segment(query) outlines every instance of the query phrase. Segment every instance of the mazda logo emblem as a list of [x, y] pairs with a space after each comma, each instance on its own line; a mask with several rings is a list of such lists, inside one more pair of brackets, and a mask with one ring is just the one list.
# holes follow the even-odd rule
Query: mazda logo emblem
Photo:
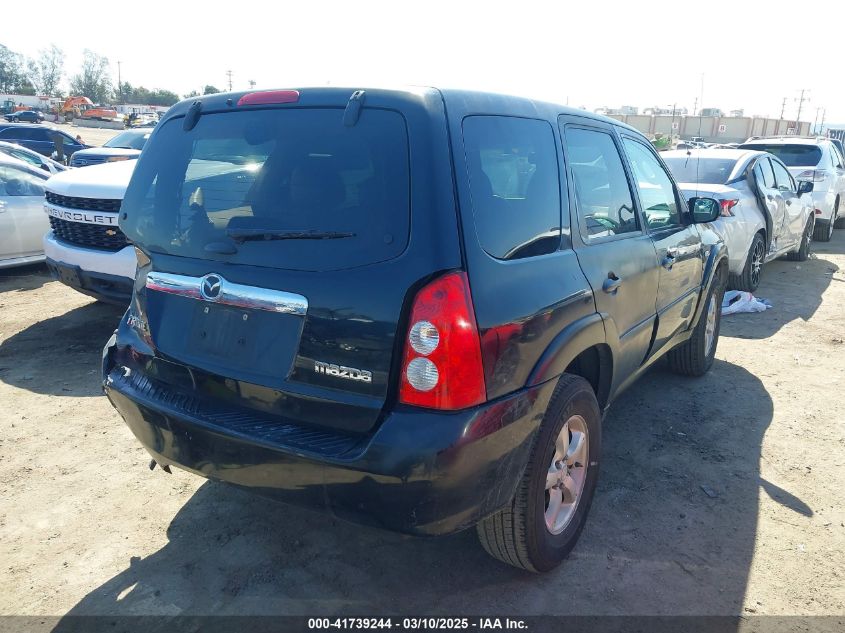
[[200, 291], [203, 298], [209, 301], [216, 301], [220, 298], [222, 279], [218, 274], [209, 274], [201, 278]]

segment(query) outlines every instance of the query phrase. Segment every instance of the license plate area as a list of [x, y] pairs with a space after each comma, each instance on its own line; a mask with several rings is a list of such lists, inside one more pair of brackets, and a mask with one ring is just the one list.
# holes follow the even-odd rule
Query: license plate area
[[67, 285], [77, 288], [83, 287], [78, 267], [73, 267], [57, 264], [56, 268], [58, 275], [58, 280]]
[[254, 315], [247, 310], [201, 302], [196, 304], [191, 326], [187, 334], [189, 348], [196, 354], [218, 361], [227, 360], [232, 366], [241, 367], [255, 360], [255, 350], [256, 326]]

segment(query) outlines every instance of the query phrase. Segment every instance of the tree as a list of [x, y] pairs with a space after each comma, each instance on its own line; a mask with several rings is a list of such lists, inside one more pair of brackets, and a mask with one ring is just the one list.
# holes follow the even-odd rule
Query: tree
[[130, 103], [148, 105], [169, 106], [179, 101], [179, 96], [172, 91], [160, 89], [149, 90], [142, 86], [134, 87], [129, 82], [124, 82], [120, 87], [120, 91], [124, 101]]
[[52, 43], [49, 48], [40, 50], [38, 59], [30, 61], [33, 80], [40, 94], [51, 96], [58, 96], [58, 87], [64, 74], [64, 52]]
[[221, 90], [220, 90], [214, 86], [210, 85], [206, 85], [204, 88], [203, 94], [206, 95], [212, 94], [216, 94], [221, 92]]
[[14, 94], [34, 94], [34, 88], [27, 75], [23, 56], [0, 44], [0, 92]]
[[191, 92], [184, 95], [183, 96], [184, 99], [189, 99], [194, 98], [200, 96], [199, 92], [195, 90], [192, 90]]
[[71, 79], [71, 94], [89, 97], [95, 103], [109, 102], [113, 92], [109, 69], [109, 60], [85, 48], [83, 62], [80, 72]]

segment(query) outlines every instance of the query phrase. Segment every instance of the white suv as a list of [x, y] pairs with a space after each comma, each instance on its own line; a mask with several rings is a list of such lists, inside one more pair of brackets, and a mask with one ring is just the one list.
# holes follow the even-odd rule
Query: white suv
[[773, 154], [785, 164], [796, 180], [814, 182], [814, 187], [812, 195], [816, 218], [813, 240], [828, 241], [832, 238], [833, 227], [845, 229], [845, 160], [834, 143], [825, 138], [808, 138], [788, 136], [749, 140], [739, 148], [763, 151]]
[[47, 265], [55, 277], [78, 291], [106, 302], [128, 305], [134, 282], [137, 260], [134, 249], [118, 226], [119, 210], [137, 160], [127, 160], [62, 172], [50, 178], [45, 185], [45, 210], [49, 217], [51, 229], [43, 238]]

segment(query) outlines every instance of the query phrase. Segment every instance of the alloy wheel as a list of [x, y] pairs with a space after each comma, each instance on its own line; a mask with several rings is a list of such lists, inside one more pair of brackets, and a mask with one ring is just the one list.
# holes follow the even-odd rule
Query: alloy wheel
[[712, 351], [715, 340], [717, 311], [716, 302], [716, 296], [712, 295], [708, 304], [706, 321], [705, 326], [705, 352], [708, 356]]
[[589, 453], [589, 440], [586, 421], [581, 415], [573, 415], [565, 423], [555, 441], [555, 448], [551, 463], [547, 473], [544, 495], [545, 499], [545, 521], [548, 531], [552, 534], [560, 534], [569, 524], [577, 509], [583, 490], [586, 479]]
[[764, 246], [762, 240], [755, 243], [752, 255], [751, 268], [751, 278], [752, 284], [755, 288], [759, 283], [763, 263], [764, 251]]

